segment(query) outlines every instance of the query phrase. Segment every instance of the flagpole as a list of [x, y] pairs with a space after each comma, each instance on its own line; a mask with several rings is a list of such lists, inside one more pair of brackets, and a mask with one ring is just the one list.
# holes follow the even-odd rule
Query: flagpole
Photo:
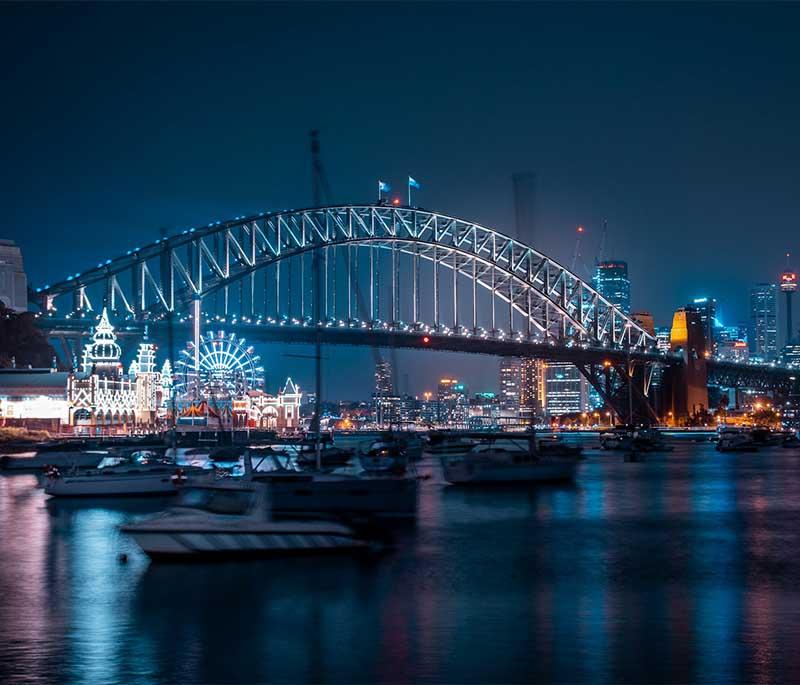
[[379, 179], [378, 184], [378, 201], [380, 204], [381, 196], [381, 182]]
[[411, 207], [411, 185], [410, 178], [407, 182], [408, 190], [408, 206]]

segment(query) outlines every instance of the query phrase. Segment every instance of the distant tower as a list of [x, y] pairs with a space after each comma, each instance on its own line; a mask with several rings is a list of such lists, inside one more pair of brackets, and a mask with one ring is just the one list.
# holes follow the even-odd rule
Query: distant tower
[[529, 172], [521, 172], [512, 174], [514, 201], [516, 239], [528, 245], [532, 245], [534, 236], [535, 181], [536, 177], [535, 173]]
[[780, 277], [780, 290], [785, 293], [786, 299], [786, 344], [792, 343], [794, 339], [793, 323], [792, 316], [792, 297], [798, 286], [798, 275], [790, 269], [789, 262], [790, 255], [787, 252], [787, 267]]

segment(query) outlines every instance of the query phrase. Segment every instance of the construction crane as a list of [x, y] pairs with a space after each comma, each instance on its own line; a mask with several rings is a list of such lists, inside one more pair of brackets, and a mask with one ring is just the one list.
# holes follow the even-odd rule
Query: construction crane
[[577, 262], [580, 252], [581, 239], [584, 232], [584, 227], [581, 225], [579, 225], [576, 230], [576, 238], [574, 250], [571, 263], [571, 271], [575, 273]]

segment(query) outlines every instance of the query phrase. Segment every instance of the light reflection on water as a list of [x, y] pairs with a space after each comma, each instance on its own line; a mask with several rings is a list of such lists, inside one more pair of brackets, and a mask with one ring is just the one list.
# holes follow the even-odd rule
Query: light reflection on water
[[[357, 560], [337, 558], [189, 565], [152, 565], [118, 529], [120, 524], [163, 508], [165, 501], [47, 501], [32, 475], [0, 476], [0, 681], [107, 683], [195, 682], [488, 682], [639, 683], [696, 681], [714, 683], [800, 681], [800, 660], [794, 648], [800, 635], [799, 551], [800, 453], [784, 450], [758, 454], [720, 455], [706, 445], [681, 445], [672, 454], [650, 455], [644, 463], [625, 464], [619, 455], [591, 451], [575, 485], [480, 491], [446, 487], [434, 463], [424, 463], [419, 470], [434, 476], [421, 484], [419, 523], [399, 530], [397, 549], [382, 557]], [[119, 553], [128, 553], [128, 564], [118, 562]]]

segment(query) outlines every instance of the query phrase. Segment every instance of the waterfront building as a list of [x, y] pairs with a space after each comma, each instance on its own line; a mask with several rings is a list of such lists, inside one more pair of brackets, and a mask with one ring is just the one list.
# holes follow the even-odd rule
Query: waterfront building
[[597, 264], [593, 281], [595, 289], [607, 300], [612, 304], [618, 307], [626, 314], [630, 314], [630, 285], [627, 262], [619, 260], [611, 260], [609, 261], [602, 261]]
[[445, 425], [466, 425], [469, 408], [465, 385], [454, 378], [442, 378], [439, 382], [437, 395], [438, 403], [438, 423]]
[[58, 431], [61, 425], [67, 423], [69, 418], [69, 404], [67, 400], [67, 384], [69, 372], [58, 372], [55, 367], [34, 369], [0, 369], [0, 425], [9, 426], [19, 426]]
[[419, 403], [419, 421], [424, 425], [433, 425], [437, 423], [439, 414], [438, 400], [433, 399], [433, 394], [427, 391], [423, 393], [423, 398]]
[[520, 410], [521, 398], [520, 376], [521, 372], [521, 359], [514, 357], [503, 357], [500, 362], [499, 380], [500, 394], [500, 405], [503, 410], [514, 416], [518, 415]]
[[589, 410], [588, 383], [575, 366], [567, 362], [553, 362], [544, 364], [545, 378], [545, 399], [544, 406], [547, 416], [552, 418], [566, 414], [584, 412]]
[[749, 343], [751, 355], [770, 362], [776, 358], [778, 351], [777, 306], [777, 285], [769, 283], [760, 283], [751, 288], [750, 295], [750, 332]]
[[0, 240], [0, 302], [7, 308], [19, 312], [27, 312], [27, 302], [28, 298], [27, 287], [27, 277], [24, 269], [22, 256], [20, 248], [11, 240]]

